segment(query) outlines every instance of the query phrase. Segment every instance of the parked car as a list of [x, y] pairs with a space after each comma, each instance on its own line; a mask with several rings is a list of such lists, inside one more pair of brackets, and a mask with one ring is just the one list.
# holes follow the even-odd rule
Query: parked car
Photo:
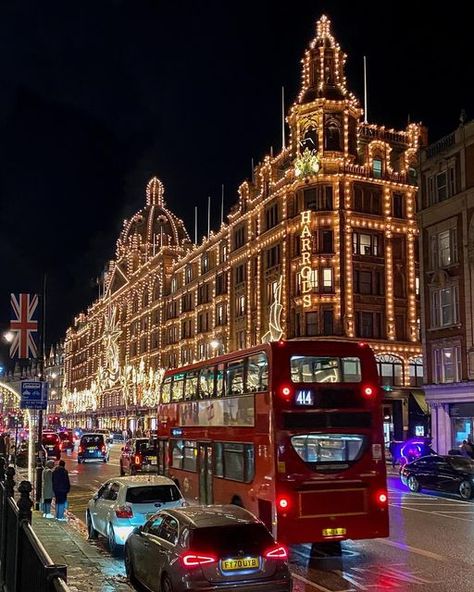
[[117, 442], [125, 442], [125, 438], [124, 437], [123, 432], [119, 431], [113, 431], [112, 434], [112, 438], [114, 443]]
[[423, 489], [443, 491], [449, 493], [456, 493], [464, 500], [469, 500], [473, 496], [474, 490], [474, 460], [464, 457], [445, 455], [440, 455], [436, 456], [425, 456], [405, 465], [401, 470], [400, 476], [402, 483], [408, 487], [412, 492], [417, 492]]
[[143, 472], [156, 472], [157, 451], [153, 441], [151, 441], [147, 438], [135, 438], [128, 441], [122, 449], [119, 463], [120, 465], [120, 476], [127, 474], [132, 475]]
[[58, 435], [60, 440], [61, 450], [74, 450], [74, 442], [72, 432], [71, 430], [64, 430], [59, 432], [58, 431]]
[[125, 547], [125, 563], [127, 574], [132, 581], [137, 580], [152, 592], [191, 592], [201, 590], [217, 592], [230, 589], [234, 592], [290, 592], [292, 587], [286, 548], [275, 542], [269, 531], [255, 516], [246, 510], [233, 505], [223, 506], [196, 506], [160, 511], [141, 527], [134, 530], [127, 539]]
[[96, 433], [103, 434], [104, 436], [105, 441], [108, 445], [113, 443], [113, 437], [112, 432], [108, 429], [104, 428], [100, 428], [93, 431]]
[[45, 448], [47, 453], [47, 457], [54, 457], [58, 461], [61, 457], [61, 442], [59, 436], [56, 432], [48, 431], [43, 431], [42, 436], [42, 443]]
[[185, 503], [183, 496], [172, 480], [162, 476], [145, 477], [141, 476], [111, 479], [105, 483], [88, 503], [86, 514], [86, 522], [90, 539], [96, 538], [99, 533], [108, 538], [110, 552], [115, 553], [122, 548], [127, 538], [134, 528], [142, 525], [159, 510], [165, 508], [175, 508], [181, 506]]
[[104, 434], [92, 433], [86, 433], [81, 436], [78, 448], [77, 461], [80, 464], [90, 459], [101, 460], [105, 463], [109, 461], [109, 451], [104, 438]]

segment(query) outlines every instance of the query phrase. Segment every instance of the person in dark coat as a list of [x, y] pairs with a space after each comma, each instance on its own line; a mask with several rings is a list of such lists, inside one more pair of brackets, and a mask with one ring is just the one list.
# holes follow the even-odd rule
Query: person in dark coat
[[52, 477], [52, 482], [55, 499], [56, 511], [56, 520], [67, 522], [67, 519], [64, 515], [67, 499], [67, 495], [70, 490], [70, 484], [68, 472], [65, 468], [65, 461], [60, 460], [58, 466], [54, 469]]

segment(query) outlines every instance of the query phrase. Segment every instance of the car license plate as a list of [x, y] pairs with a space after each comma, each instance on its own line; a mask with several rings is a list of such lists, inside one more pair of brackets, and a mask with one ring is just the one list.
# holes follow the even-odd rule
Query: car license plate
[[245, 558], [233, 559], [228, 559], [221, 561], [221, 567], [223, 571], [231, 571], [247, 569], [257, 569], [259, 566], [259, 561], [258, 557], [249, 557]]
[[346, 535], [346, 529], [344, 528], [325, 528], [327, 529], [322, 529], [322, 535], [326, 537], [333, 536], [342, 536]]
[[153, 463], [156, 462], [157, 458], [156, 456], [147, 456], [146, 458], [149, 463]]

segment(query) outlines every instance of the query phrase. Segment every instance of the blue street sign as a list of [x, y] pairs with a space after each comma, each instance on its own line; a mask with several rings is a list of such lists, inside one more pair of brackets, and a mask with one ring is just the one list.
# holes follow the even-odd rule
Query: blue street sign
[[45, 410], [47, 407], [47, 383], [40, 381], [29, 381], [25, 380], [21, 382], [21, 398], [20, 407], [23, 409], [41, 409]]

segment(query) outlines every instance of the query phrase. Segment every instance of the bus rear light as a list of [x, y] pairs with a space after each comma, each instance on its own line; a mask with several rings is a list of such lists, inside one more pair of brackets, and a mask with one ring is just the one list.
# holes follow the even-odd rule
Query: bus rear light
[[288, 401], [291, 397], [292, 393], [291, 388], [288, 386], [282, 386], [280, 392], [282, 398]]
[[279, 510], [287, 510], [289, 507], [289, 499], [286, 497], [279, 497], [277, 501], [277, 506]]
[[384, 505], [387, 503], [388, 499], [387, 493], [384, 491], [379, 491], [376, 495], [376, 499], [379, 505]]
[[217, 558], [216, 555], [195, 553], [191, 552], [187, 552], [180, 556], [180, 559], [183, 566], [189, 568], [196, 567], [202, 565], [206, 565], [211, 564], [217, 562]]
[[277, 559], [287, 560], [288, 558], [288, 554], [287, 550], [284, 546], [280, 545], [276, 545], [276, 546], [269, 549], [264, 553], [264, 557], [266, 558]]
[[375, 394], [375, 390], [374, 388], [370, 386], [367, 386], [363, 388], [363, 392], [364, 396], [368, 398], [372, 398]]

